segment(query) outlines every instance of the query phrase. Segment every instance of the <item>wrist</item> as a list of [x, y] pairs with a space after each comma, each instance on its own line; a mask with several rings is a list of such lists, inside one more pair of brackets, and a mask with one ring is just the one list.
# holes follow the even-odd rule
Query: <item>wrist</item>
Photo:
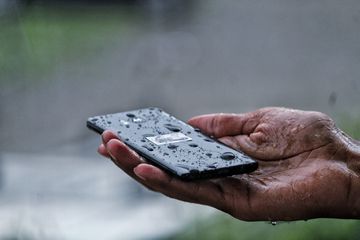
[[347, 204], [349, 208], [350, 218], [360, 218], [360, 142], [357, 141], [343, 134], [343, 138], [346, 138], [344, 142], [347, 151], [347, 155], [345, 160], [348, 168], [349, 172], [347, 173], [349, 177], [348, 192], [348, 202]]

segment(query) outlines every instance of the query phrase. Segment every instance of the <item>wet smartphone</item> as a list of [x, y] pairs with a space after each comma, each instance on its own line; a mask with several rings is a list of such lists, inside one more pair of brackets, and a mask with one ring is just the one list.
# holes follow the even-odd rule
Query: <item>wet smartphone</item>
[[117, 134], [120, 140], [143, 157], [150, 163], [157, 166], [170, 173], [184, 180], [188, 180], [208, 178], [217, 178], [236, 174], [247, 173], [254, 171], [258, 165], [256, 161], [243, 153], [233, 149], [200, 132], [200, 130], [192, 127], [158, 108], [147, 108], [137, 110], [91, 117], [87, 121], [87, 126], [91, 129], [100, 134], [105, 130], [110, 130]]

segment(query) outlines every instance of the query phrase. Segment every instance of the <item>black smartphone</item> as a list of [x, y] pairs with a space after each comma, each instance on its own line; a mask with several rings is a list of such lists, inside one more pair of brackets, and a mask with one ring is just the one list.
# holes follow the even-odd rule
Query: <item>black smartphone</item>
[[174, 175], [184, 180], [222, 177], [236, 174], [247, 173], [254, 171], [258, 165], [256, 161], [238, 150], [233, 149], [200, 132], [200, 130], [192, 127], [158, 108], [146, 108], [132, 111], [90, 117], [87, 121], [87, 126], [91, 129], [100, 134], [105, 130], [110, 130], [117, 134], [120, 140], [143, 157], [150, 163], [157, 166]]

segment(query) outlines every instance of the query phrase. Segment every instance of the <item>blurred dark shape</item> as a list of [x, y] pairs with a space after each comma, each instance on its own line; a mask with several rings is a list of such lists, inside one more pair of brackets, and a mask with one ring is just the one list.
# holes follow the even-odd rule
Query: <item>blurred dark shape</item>
[[332, 92], [329, 96], [328, 102], [329, 106], [333, 107], [334, 106], [335, 106], [337, 100], [337, 96], [336, 92]]
[[18, 3], [26, 5], [40, 4], [43, 5], [79, 5], [83, 6], [90, 5], [109, 5], [109, 4], [113, 5], [115, 4], [122, 5], [126, 4], [131, 5], [147, 6], [152, 8], [161, 9], [165, 9], [169, 10], [175, 8], [180, 10], [182, 9], [186, 9], [195, 3], [195, 1], [189, 0], [17, 0]]
[[72, 4], [70, 5], [78, 4], [82, 4], [80, 5], [87, 4], [101, 5], [114, 4], [125, 4], [123, 3], [130, 4], [138, 4], [139, 1], [135, 0], [17, 0], [21, 3], [26, 5], [37, 4], [46, 4], [50, 5], [55, 4], [62, 4], [67, 5]]
[[37, 6], [54, 7], [60, 7], [64, 8], [69, 7], [80, 7], [81, 9], [88, 8], [114, 6], [127, 6], [131, 7], [144, 17], [149, 20], [147, 23], [150, 25], [161, 26], [159, 27], [173, 30], [177, 26], [181, 25], [191, 20], [196, 8], [196, 1], [188, 0], [14, 0], [16, 1], [7, 0], [13, 4], [11, 5], [16, 5], [17, 10], [28, 7]]
[[162, 30], [169, 31], [182, 31], [184, 26], [191, 25], [194, 17], [198, 15], [198, 6], [197, 1], [189, 0], [138, 0], [134, 1], [132, 7], [138, 11], [137, 13], [144, 19], [143, 25], [146, 29], [150, 29], [154, 31]]

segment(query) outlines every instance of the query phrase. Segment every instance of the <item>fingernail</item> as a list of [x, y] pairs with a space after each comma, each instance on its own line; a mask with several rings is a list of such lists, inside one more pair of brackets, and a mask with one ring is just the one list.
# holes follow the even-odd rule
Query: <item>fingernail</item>
[[138, 167], [136, 167], [133, 169], [133, 173], [134, 172], [136, 176], [145, 181], [146, 179], [142, 174]]

